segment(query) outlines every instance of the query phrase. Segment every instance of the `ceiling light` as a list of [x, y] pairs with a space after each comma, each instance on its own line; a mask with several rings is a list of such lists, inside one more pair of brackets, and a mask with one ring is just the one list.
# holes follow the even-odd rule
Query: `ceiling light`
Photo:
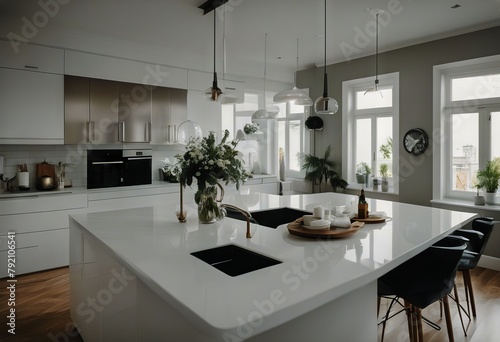
[[263, 81], [264, 107], [265, 108], [257, 110], [254, 114], [253, 112], [251, 119], [253, 123], [255, 119], [273, 119], [276, 117], [271, 113], [267, 112], [266, 107], [266, 75], [267, 53], [267, 36], [268, 34], [266, 32], [265, 36], [264, 57], [264, 74]]
[[214, 65], [213, 80], [212, 87], [208, 88], [207, 89], [204, 94], [204, 95], [208, 100], [213, 101], [218, 101], [220, 97], [221, 94], [222, 96], [222, 91], [218, 86], [216, 68], [216, 9], [213, 10], [214, 14], [214, 51]]
[[375, 76], [375, 85], [372, 87], [366, 90], [364, 94], [366, 95], [369, 92], [379, 92], [382, 97], [384, 97], [383, 96], [382, 92], [378, 89], [379, 82], [378, 77], [378, 45], [379, 27], [378, 20], [379, 14], [383, 13], [385, 11], [378, 9], [374, 9], [373, 8], [372, 13], [376, 14], [376, 45], [375, 62], [376, 66], [375, 71], [376, 69]]
[[326, 33], [327, 17], [326, 4], [326, 0], [324, 2], [324, 19], [325, 23], [324, 30], [324, 85], [323, 96], [316, 99], [314, 105], [314, 109], [317, 114], [327, 114], [332, 115], [336, 113], [338, 109], [338, 104], [336, 100], [328, 96], [328, 81], [326, 67], [326, 44], [327, 40]]
[[296, 67], [296, 72], [294, 78], [294, 87], [291, 89], [287, 89], [280, 92], [274, 95], [273, 100], [275, 102], [282, 102], [295, 101], [294, 105], [311, 106], [313, 103], [307, 93], [300, 89], [296, 87], [296, 75], [299, 69], [298, 45], [298, 37], [297, 39], [297, 44]]

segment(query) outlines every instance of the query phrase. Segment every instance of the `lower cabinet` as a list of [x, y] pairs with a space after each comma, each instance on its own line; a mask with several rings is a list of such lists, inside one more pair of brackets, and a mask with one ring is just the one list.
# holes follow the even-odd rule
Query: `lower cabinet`
[[[24, 198], [1, 199], [0, 204], [3, 210], [0, 210], [0, 265], [7, 265], [8, 248], [7, 237], [9, 233], [15, 232], [15, 274], [19, 275], [68, 265], [69, 259], [69, 215], [84, 212], [87, 208], [87, 194], [69, 194], [63, 195], [32, 196]], [[7, 277], [7, 268], [3, 266], [0, 270], [0, 278]]]
[[70, 230], [70, 243], [72, 248], [70, 256], [70, 312], [72, 320], [80, 330], [80, 334], [84, 341], [137, 341], [137, 279], [112, 256], [105, 246], [88, 234], [71, 225]]

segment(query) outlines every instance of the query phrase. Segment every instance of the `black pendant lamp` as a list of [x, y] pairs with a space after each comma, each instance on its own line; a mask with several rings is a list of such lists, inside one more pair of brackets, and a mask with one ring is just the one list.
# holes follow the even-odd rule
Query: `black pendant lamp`
[[213, 80], [212, 87], [208, 88], [205, 92], [205, 96], [208, 100], [213, 101], [217, 101], [219, 100], [221, 95], [222, 95], [222, 91], [218, 86], [217, 76], [216, 69], [216, 10], [215, 8], [213, 9], [214, 15], [214, 51], [214, 65]]
[[370, 92], [379, 92], [382, 97], [383, 97], [383, 95], [381, 91], [379, 91], [378, 87], [379, 83], [378, 76], [378, 42], [379, 30], [379, 26], [378, 22], [379, 14], [383, 13], [385, 11], [378, 9], [374, 9], [373, 8], [372, 13], [376, 14], [376, 45], [375, 62], [376, 66], [375, 71], [375, 82], [374, 86], [366, 90], [364, 94], [365, 95]]
[[324, 2], [324, 19], [325, 23], [324, 30], [324, 79], [323, 96], [316, 99], [314, 105], [314, 109], [316, 114], [325, 114], [332, 115], [336, 113], [338, 109], [338, 105], [337, 101], [333, 98], [328, 96], [328, 81], [326, 67], [326, 44], [327, 40], [326, 31], [327, 19], [326, 0]]

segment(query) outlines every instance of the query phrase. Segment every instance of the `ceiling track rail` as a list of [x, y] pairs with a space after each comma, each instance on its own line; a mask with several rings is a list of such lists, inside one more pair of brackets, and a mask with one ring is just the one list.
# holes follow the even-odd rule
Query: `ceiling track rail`
[[204, 11], [204, 15], [221, 6], [230, 0], [209, 0], [197, 7]]

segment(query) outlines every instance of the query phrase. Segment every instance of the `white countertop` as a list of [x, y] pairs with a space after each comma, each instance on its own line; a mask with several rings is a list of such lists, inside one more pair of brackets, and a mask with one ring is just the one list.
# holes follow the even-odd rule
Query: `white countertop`
[[[207, 333], [219, 335], [223, 332], [234, 332], [240, 326], [261, 319], [259, 305], [272, 303], [263, 321], [255, 325], [257, 333], [286, 322], [373, 281], [389, 270], [415, 255], [473, 218], [473, 214], [378, 200], [368, 200], [370, 211], [384, 211], [393, 219], [381, 224], [368, 224], [348, 238], [333, 240], [308, 239], [289, 235], [285, 224], [274, 229], [252, 225], [252, 239], [245, 239], [245, 222], [226, 218], [218, 223], [205, 225], [198, 223], [195, 208], [189, 206], [187, 223], [178, 223], [172, 207], [151, 207], [75, 215], [71, 216], [87, 231], [105, 244], [123, 264], [169, 304]], [[191, 255], [192, 252], [228, 244], [235, 244], [282, 261], [280, 264], [235, 277], [230, 277]], [[283, 206], [309, 210], [319, 204], [328, 207], [345, 204], [352, 196], [333, 193], [283, 196], [259, 194], [226, 196], [224, 203], [231, 203], [249, 210], [256, 210]]]

